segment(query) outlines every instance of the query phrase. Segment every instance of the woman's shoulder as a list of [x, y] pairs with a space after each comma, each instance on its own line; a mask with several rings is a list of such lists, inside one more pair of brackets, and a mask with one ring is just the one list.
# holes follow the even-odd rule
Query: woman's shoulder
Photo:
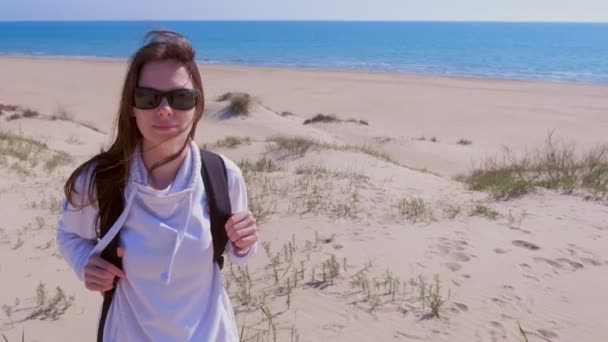
[[96, 162], [92, 161], [87, 162], [89, 163], [84, 163], [80, 168], [75, 170], [74, 172], [77, 172], [76, 181], [76, 185], [80, 188], [86, 185], [90, 185], [93, 180], [94, 175], [96, 168]]
[[234, 161], [222, 154], [218, 154], [223, 160], [226, 167], [227, 172], [229, 176], [232, 175], [242, 177], [242, 172], [240, 168]]
[[227, 176], [229, 183], [234, 183], [235, 179], [242, 183], [243, 178], [243, 174], [241, 169], [235, 161], [223, 154], [218, 152], [214, 151], [205, 150], [206, 152], [217, 155], [221, 158], [225, 167]]
[[74, 205], [79, 206], [85, 206], [94, 202], [96, 196], [95, 191], [94, 175], [96, 167], [96, 164], [92, 162], [84, 163], [74, 170], [65, 185], [67, 200]]
[[223, 159], [226, 169], [226, 173], [230, 200], [232, 209], [236, 211], [242, 211], [247, 209], [247, 190], [246, 181], [240, 168], [233, 160], [221, 154], [217, 154]]

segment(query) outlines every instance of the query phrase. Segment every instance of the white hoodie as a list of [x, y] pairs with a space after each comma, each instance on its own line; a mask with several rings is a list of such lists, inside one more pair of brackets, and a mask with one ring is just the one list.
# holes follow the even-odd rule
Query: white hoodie
[[[90, 255], [99, 254], [120, 229], [120, 245], [126, 249], [122, 260], [126, 278], [119, 280], [104, 328], [104, 341], [239, 341], [232, 305], [224, 287], [223, 279], [218, 266], [213, 260], [213, 246], [210, 228], [209, 214], [205, 210], [207, 201], [201, 174], [201, 160], [197, 145], [191, 141], [189, 150], [173, 182], [166, 190], [155, 190], [147, 184], [148, 176], [139, 152], [135, 154], [125, 192], [125, 210], [101, 242], [96, 243], [95, 222], [97, 211], [95, 205], [88, 205], [79, 211], [64, 201], [63, 213], [58, 225], [57, 242], [61, 253], [80, 279], [84, 280], [83, 270]], [[247, 211], [247, 196], [245, 183], [241, 171], [232, 161], [223, 157], [227, 170], [230, 200], [233, 212]], [[244, 255], [240, 256], [235, 253], [232, 243], [228, 242], [226, 250], [229, 261], [236, 264], [246, 263], [256, 252], [257, 244], [253, 245]], [[79, 178], [75, 186], [79, 194], [75, 197], [76, 202], [85, 200], [91, 172]]]

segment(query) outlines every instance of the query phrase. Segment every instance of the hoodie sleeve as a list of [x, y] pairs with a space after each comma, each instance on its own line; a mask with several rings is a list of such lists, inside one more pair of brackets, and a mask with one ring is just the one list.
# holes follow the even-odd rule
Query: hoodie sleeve
[[[245, 181], [241, 171], [235, 163], [223, 156], [227, 170], [229, 194], [231, 205], [233, 212], [240, 212], [248, 210], [248, 206], [247, 191]], [[226, 248], [228, 259], [231, 263], [238, 264], [242, 264], [246, 263], [256, 254], [257, 248], [257, 242], [255, 243], [246, 251], [237, 253], [236, 248], [231, 241], [228, 241]]]
[[73, 194], [75, 204], [85, 204], [81, 208], [72, 206], [65, 198], [63, 202], [62, 211], [58, 224], [56, 240], [60, 252], [80, 280], [84, 281], [84, 267], [88, 260], [90, 254], [97, 242], [96, 235], [95, 223], [97, 215], [97, 208], [92, 204], [87, 195], [90, 178], [92, 172], [83, 172], [84, 175], [79, 176], [74, 187], [77, 192]]

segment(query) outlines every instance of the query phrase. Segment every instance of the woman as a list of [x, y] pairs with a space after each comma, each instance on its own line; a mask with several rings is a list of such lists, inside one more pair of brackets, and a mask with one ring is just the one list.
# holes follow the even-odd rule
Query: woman
[[[152, 31], [147, 36], [147, 43], [134, 54], [125, 79], [117, 121], [117, 134], [112, 146], [77, 168], [66, 183], [63, 213], [58, 226], [57, 243], [63, 256], [89, 290], [102, 292], [105, 297], [99, 324], [98, 341], [239, 341], [232, 305], [225, 290], [219, 266], [214, 260], [214, 247], [210, 230], [209, 207], [201, 172], [201, 154], [193, 138], [204, 108], [203, 87], [193, 48], [183, 36], [170, 31]], [[255, 254], [257, 247], [257, 228], [254, 217], [247, 209], [246, 185], [238, 167], [229, 159], [222, 157], [225, 165], [229, 199], [233, 214], [224, 225], [229, 240], [225, 247], [229, 261], [239, 264], [246, 262]]]

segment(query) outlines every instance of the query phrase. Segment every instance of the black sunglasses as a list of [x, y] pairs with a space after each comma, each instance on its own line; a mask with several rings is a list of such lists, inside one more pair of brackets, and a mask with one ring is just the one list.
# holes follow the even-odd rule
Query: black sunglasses
[[189, 110], [193, 108], [197, 105], [199, 98], [199, 91], [195, 89], [177, 89], [165, 92], [150, 88], [142, 87], [136, 87], [134, 92], [133, 103], [136, 108], [145, 110], [157, 108], [161, 103], [164, 96], [167, 100], [168, 104], [173, 108], [177, 110]]

